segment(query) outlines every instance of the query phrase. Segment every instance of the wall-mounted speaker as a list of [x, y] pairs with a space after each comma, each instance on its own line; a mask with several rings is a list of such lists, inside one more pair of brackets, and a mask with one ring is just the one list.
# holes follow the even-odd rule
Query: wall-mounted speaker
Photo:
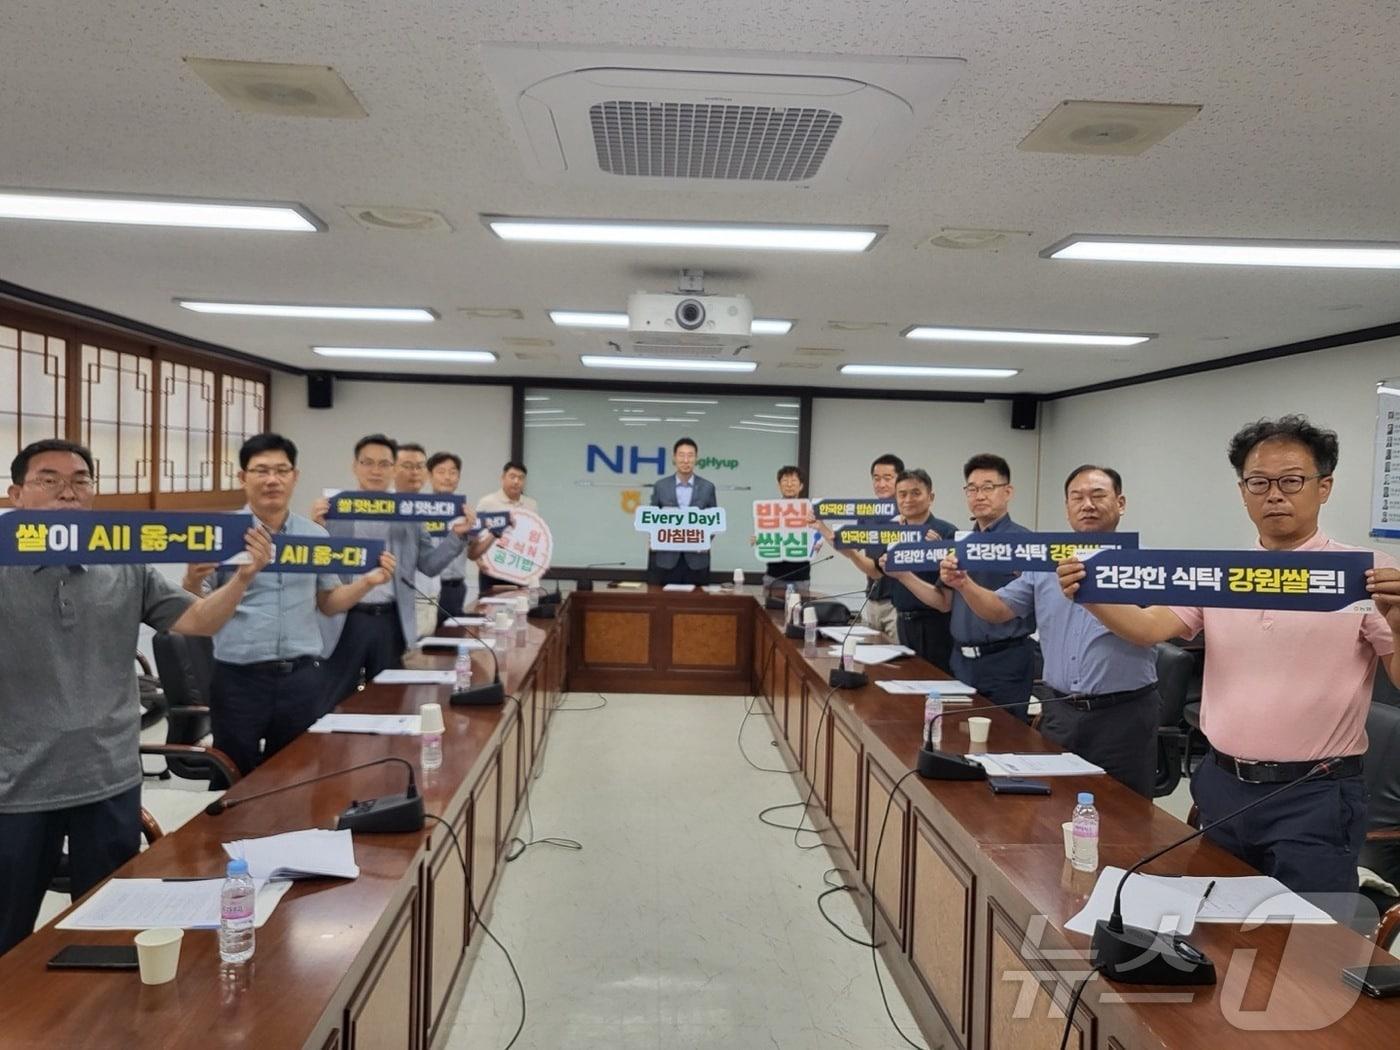
[[1038, 408], [1038, 402], [1036, 398], [1019, 396], [1012, 399], [1011, 425], [1013, 429], [1022, 430], [1034, 430], [1037, 424]]
[[315, 409], [329, 409], [333, 407], [333, 377], [331, 373], [325, 372], [310, 372], [307, 376], [307, 400], [308, 408]]

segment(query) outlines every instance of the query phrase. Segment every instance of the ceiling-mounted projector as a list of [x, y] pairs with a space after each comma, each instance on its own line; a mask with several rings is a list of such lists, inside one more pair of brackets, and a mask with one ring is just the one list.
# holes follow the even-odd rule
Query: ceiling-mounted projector
[[747, 340], [751, 334], [753, 312], [750, 300], [744, 296], [716, 296], [683, 293], [665, 294], [637, 292], [628, 299], [628, 328], [633, 335], [651, 338], [668, 334], [677, 336], [688, 342], [701, 335]]

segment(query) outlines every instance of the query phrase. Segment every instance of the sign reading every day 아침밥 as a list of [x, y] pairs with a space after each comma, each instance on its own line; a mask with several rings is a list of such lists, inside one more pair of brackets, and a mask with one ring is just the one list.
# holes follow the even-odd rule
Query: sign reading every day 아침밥
[[649, 548], [654, 551], [705, 551], [710, 549], [714, 536], [725, 531], [725, 513], [723, 508], [664, 508], [647, 505], [638, 507], [634, 514], [634, 528], [649, 535]]

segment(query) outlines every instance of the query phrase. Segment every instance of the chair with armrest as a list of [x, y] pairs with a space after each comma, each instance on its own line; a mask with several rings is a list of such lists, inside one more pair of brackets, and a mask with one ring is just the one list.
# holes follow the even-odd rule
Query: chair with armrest
[[1180, 782], [1183, 770], [1181, 755], [1187, 734], [1183, 724], [1184, 710], [1195, 661], [1191, 654], [1170, 643], [1160, 643], [1154, 647], [1159, 694], [1161, 698], [1157, 735], [1157, 766], [1154, 784], [1154, 798], [1170, 795]]
[[[68, 854], [66, 850], [60, 856], [57, 869], [48, 886], [49, 891], [67, 895], [71, 895], [71, 877]], [[144, 844], [148, 847], [163, 836], [163, 831], [153, 815], [143, 807], [140, 811], [141, 834]]]
[[140, 726], [143, 730], [151, 727], [165, 717], [167, 702], [159, 680], [145, 656], [137, 651], [135, 658], [139, 671], [137, 679], [140, 709]]
[[210, 700], [213, 671], [213, 647], [210, 638], [163, 632], [154, 637], [152, 645], [158, 671], [167, 700], [167, 734], [165, 744], [142, 744], [141, 754], [165, 757], [167, 772], [181, 778], [208, 781], [211, 790], [227, 789], [238, 777], [236, 766], [225, 754], [200, 743], [210, 732]]

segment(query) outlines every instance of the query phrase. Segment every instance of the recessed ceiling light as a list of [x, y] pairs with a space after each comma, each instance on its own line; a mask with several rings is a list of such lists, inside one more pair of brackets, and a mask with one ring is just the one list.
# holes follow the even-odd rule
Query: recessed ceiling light
[[790, 421], [796, 422], [801, 420], [799, 416], [793, 416], [759, 413], [754, 413], [755, 418], [762, 419]]
[[173, 227], [290, 232], [316, 232], [326, 228], [314, 215], [300, 205], [289, 204], [229, 202], [91, 193], [6, 190], [0, 192], [0, 218]]
[[719, 400], [711, 399], [683, 399], [661, 398], [629, 397], [608, 397], [609, 402], [626, 403], [669, 404], [717, 405]]
[[1019, 369], [999, 368], [981, 368], [937, 366], [891, 365], [867, 364], [849, 364], [841, 366], [840, 371], [844, 374], [862, 376], [898, 376], [952, 378], [1009, 378], [1019, 374]]
[[861, 252], [869, 249], [884, 232], [884, 227], [794, 226], [755, 224], [614, 220], [538, 219], [497, 216], [482, 216], [489, 228], [503, 240], [548, 243], [575, 244], [833, 252]]
[[1140, 344], [1154, 337], [1150, 334], [1121, 335], [1025, 330], [1009, 330], [920, 325], [911, 327], [903, 333], [907, 339], [941, 341], [1098, 346], [1128, 346]]
[[[560, 310], [550, 310], [549, 315], [555, 326], [616, 329], [625, 329], [629, 326], [627, 313], [614, 312]], [[784, 335], [791, 331], [795, 322], [785, 319], [754, 319], [751, 323], [751, 335]]]
[[430, 308], [342, 306], [223, 302], [176, 299], [176, 303], [183, 308], [196, 312], [210, 314], [329, 320], [412, 322], [421, 323], [435, 321], [437, 316]]
[[327, 357], [356, 358], [462, 363], [493, 363], [498, 359], [493, 352], [475, 349], [388, 348], [314, 346], [314, 354]]
[[1304, 242], [1273, 240], [1225, 240], [1174, 237], [1140, 238], [1091, 235], [1074, 235], [1040, 252], [1041, 256], [1051, 259], [1288, 267], [1388, 269], [1400, 269], [1400, 244], [1377, 242]]
[[599, 355], [581, 355], [580, 360], [583, 365], [590, 368], [682, 371], [753, 372], [759, 367], [756, 362], [673, 358], [662, 359], [656, 358], [614, 357]]

